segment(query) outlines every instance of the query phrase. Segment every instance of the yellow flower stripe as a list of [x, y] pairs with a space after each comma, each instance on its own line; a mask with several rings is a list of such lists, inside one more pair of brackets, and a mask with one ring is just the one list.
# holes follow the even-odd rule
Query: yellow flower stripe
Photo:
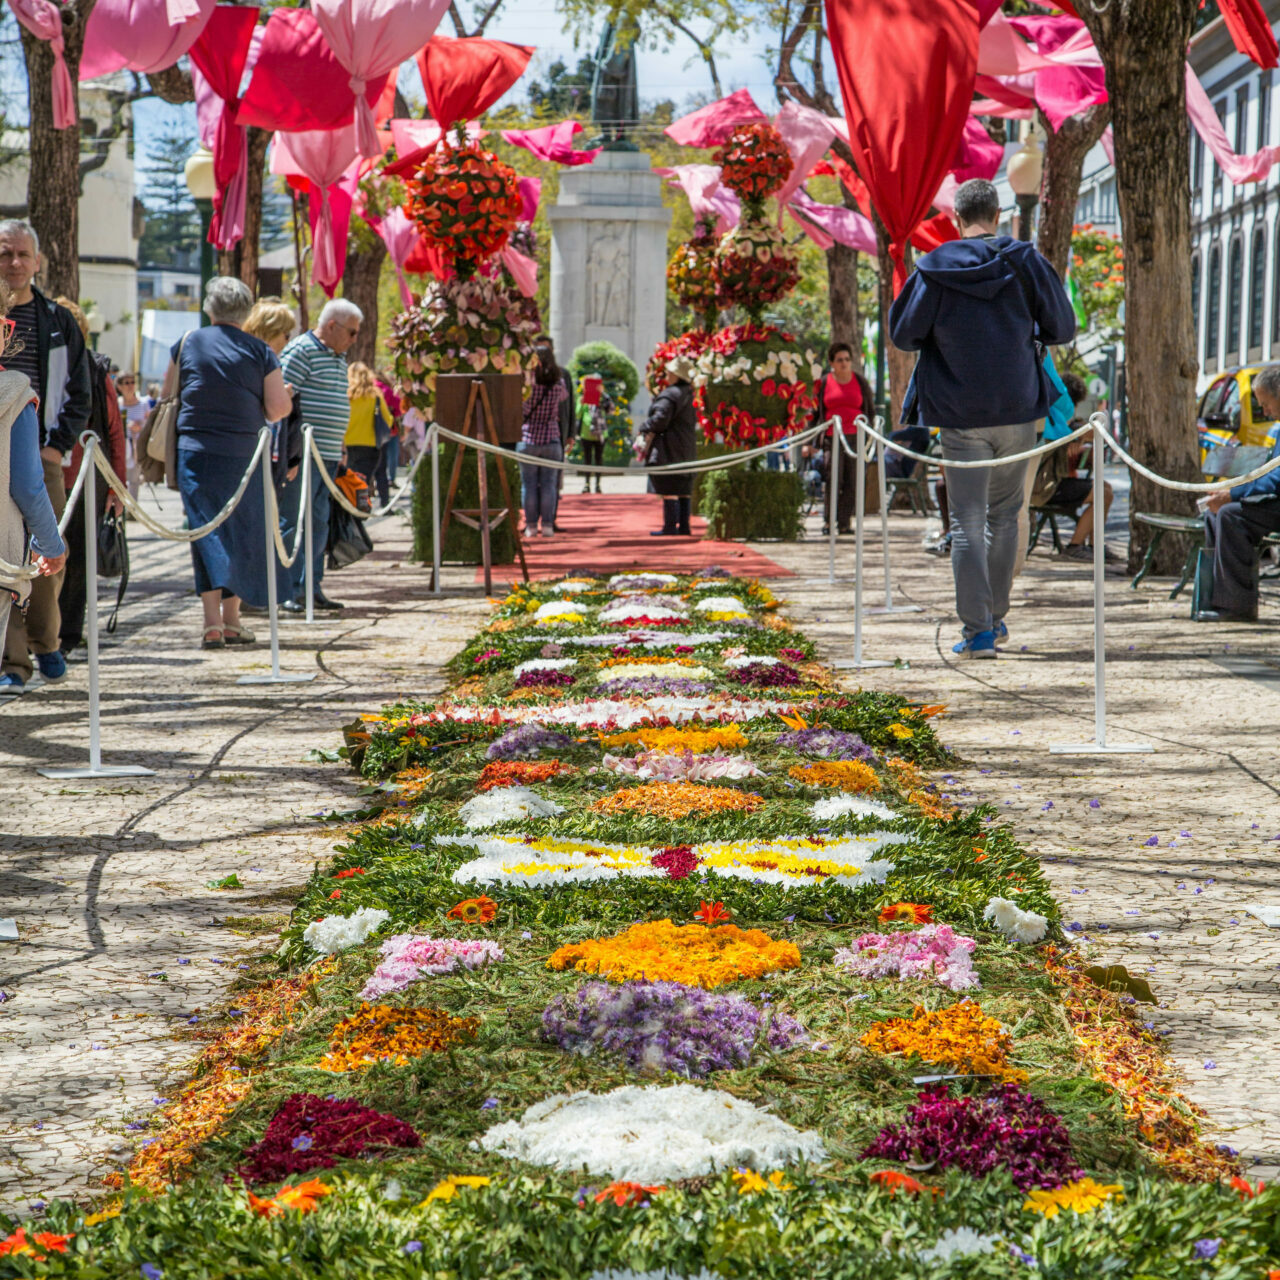
[[739, 725], [732, 725], [700, 728], [648, 728], [602, 737], [602, 745], [610, 747], [630, 745], [642, 745], [647, 749], [667, 754], [679, 754], [687, 750], [697, 754], [707, 754], [723, 749], [748, 748], [748, 740]]

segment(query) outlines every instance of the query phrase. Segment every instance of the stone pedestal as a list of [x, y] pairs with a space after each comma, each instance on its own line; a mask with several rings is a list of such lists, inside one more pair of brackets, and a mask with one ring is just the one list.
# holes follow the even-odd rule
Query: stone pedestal
[[[671, 215], [661, 199], [661, 178], [653, 172], [647, 154], [603, 151], [591, 165], [562, 171], [558, 201], [547, 210], [552, 230], [550, 328], [560, 360], [566, 364], [573, 350], [584, 342], [602, 340], [615, 344], [635, 362], [642, 373], [655, 347], [665, 339], [667, 236]], [[649, 400], [642, 388], [636, 411]]]

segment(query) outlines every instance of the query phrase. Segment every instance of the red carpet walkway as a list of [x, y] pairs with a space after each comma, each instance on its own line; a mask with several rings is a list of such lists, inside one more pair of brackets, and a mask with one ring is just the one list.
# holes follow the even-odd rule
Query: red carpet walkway
[[[649, 536], [649, 531], [662, 526], [662, 499], [649, 494], [591, 495], [563, 494], [556, 519], [560, 530], [553, 538], [535, 537], [524, 542], [530, 577], [541, 578], [578, 571], [604, 575], [640, 567], [675, 573], [692, 573], [718, 564], [735, 575], [754, 577], [791, 576], [790, 571], [741, 543], [703, 539], [707, 522], [695, 516], [692, 522], [693, 538], [659, 538]], [[519, 563], [493, 566], [494, 579], [505, 582], [519, 579]], [[477, 568], [476, 581], [483, 582], [483, 571]]]

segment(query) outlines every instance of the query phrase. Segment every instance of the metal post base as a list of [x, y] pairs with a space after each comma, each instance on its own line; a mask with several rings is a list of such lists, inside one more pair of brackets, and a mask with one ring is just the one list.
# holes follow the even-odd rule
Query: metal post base
[[802, 585], [813, 585], [817, 586], [836, 585], [846, 585], [855, 583], [855, 579], [851, 577], [837, 577], [833, 578], [824, 576], [819, 578], [809, 578], [801, 580]]
[[51, 779], [83, 779], [155, 776], [156, 771], [145, 767], [128, 765], [112, 766], [105, 766], [94, 767], [42, 768], [37, 770], [39, 775]]
[[308, 682], [315, 679], [314, 673], [304, 674], [299, 674], [279, 673], [281, 674], [248, 675], [238, 678], [236, 682], [239, 685], [261, 685]]
[[885, 668], [894, 666], [894, 662], [883, 660], [866, 660], [858, 661], [851, 660], [847, 661], [838, 661], [832, 664], [836, 670], [851, 670], [871, 668]]
[[1154, 752], [1154, 748], [1149, 744], [1138, 743], [1114, 745], [1092, 742], [1076, 744], [1051, 744], [1049, 749], [1051, 754], [1137, 754]]
[[881, 615], [924, 612], [923, 606], [914, 605], [889, 605], [869, 608], [865, 612], [871, 615]]

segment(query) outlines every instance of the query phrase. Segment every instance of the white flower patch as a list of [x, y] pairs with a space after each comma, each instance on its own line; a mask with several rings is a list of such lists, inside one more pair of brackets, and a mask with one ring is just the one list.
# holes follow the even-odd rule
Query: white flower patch
[[612, 603], [602, 608], [597, 616], [600, 623], [621, 622], [629, 618], [643, 617], [655, 621], [686, 621], [688, 616], [685, 612], [662, 605], [647, 605], [623, 601]]
[[552, 887], [566, 884], [615, 879], [624, 874], [635, 877], [657, 877], [666, 873], [651, 865], [650, 858], [661, 849], [568, 839], [538, 839], [527, 843], [522, 837], [497, 836], [489, 837], [451, 836], [437, 838], [437, 843], [475, 847], [479, 856], [457, 868], [452, 874], [454, 883], [508, 883], [530, 886]]
[[720, 876], [787, 886], [832, 883], [851, 888], [884, 883], [894, 866], [892, 861], [875, 859], [874, 855], [892, 845], [911, 842], [908, 836], [887, 832], [871, 832], [864, 834], [831, 838], [822, 837], [726, 842], [693, 846], [693, 853], [700, 858], [700, 868]]
[[611, 667], [602, 668], [598, 673], [597, 680], [604, 683], [620, 680], [647, 677], [681, 679], [709, 679], [714, 673], [704, 666], [686, 666], [676, 662], [657, 663], [621, 663]]
[[618, 590], [634, 588], [637, 579], [642, 580], [649, 586], [668, 586], [675, 585], [678, 580], [677, 576], [662, 573], [642, 572], [633, 572], [614, 575], [608, 580], [607, 587], [612, 590]]
[[564, 600], [547, 601], [539, 607], [534, 614], [535, 621], [540, 621], [546, 618], [572, 614], [584, 616], [590, 611], [589, 606], [574, 601]]
[[563, 806], [538, 794], [530, 788], [522, 786], [493, 788], [476, 796], [460, 807], [458, 818], [467, 826], [474, 829], [489, 827], [502, 822], [525, 818], [537, 818], [554, 816], [565, 811]]
[[957, 1257], [968, 1257], [993, 1253], [1000, 1237], [981, 1234], [968, 1226], [945, 1230], [933, 1246], [918, 1251], [915, 1256], [920, 1261], [939, 1263], [946, 1263]]
[[1009, 899], [997, 897], [990, 900], [983, 914], [984, 920], [990, 921], [997, 930], [1007, 938], [1026, 944], [1038, 943], [1046, 936], [1048, 922], [1046, 917], [1038, 913], [1022, 909]]
[[554, 584], [551, 589], [564, 594], [576, 594], [591, 589], [593, 582], [588, 579], [565, 579]]
[[[718, 631], [702, 632], [687, 634], [674, 634], [641, 628], [631, 632], [566, 636], [557, 642], [567, 647], [601, 648], [614, 647], [625, 644], [639, 652], [647, 650], [659, 650], [681, 646], [695, 647], [703, 645], [713, 645], [731, 637], [731, 633]], [[626, 643], [637, 637], [640, 643], [632, 644]]]
[[602, 1095], [585, 1092], [555, 1095], [528, 1108], [520, 1120], [501, 1123], [488, 1130], [479, 1140], [482, 1148], [534, 1164], [566, 1172], [584, 1169], [592, 1175], [651, 1184], [709, 1175], [724, 1169], [745, 1166], [761, 1170], [776, 1169], [801, 1159], [820, 1162], [827, 1156], [819, 1134], [797, 1129], [759, 1107], [722, 1092], [679, 1083], [671, 1086], [622, 1086]]
[[379, 927], [391, 917], [387, 911], [377, 908], [363, 907], [349, 916], [333, 915], [313, 922], [304, 930], [303, 939], [317, 952], [326, 955], [345, 950], [362, 943]]
[[695, 611], [702, 612], [747, 612], [746, 605], [738, 598], [734, 596], [711, 596], [698, 601], [694, 606]]
[[817, 821], [828, 821], [846, 816], [863, 817], [875, 817], [881, 819], [892, 819], [899, 816], [884, 803], [845, 793], [818, 799], [810, 808], [810, 815]]
[[559, 671], [574, 667], [578, 660], [572, 657], [562, 657], [560, 658], [537, 658], [528, 660], [517, 665], [513, 670], [513, 676], [518, 679], [522, 675], [528, 672], [551, 671]]
[[694, 720], [707, 724], [737, 723], [765, 715], [811, 715], [814, 702], [808, 699], [791, 702], [776, 702], [753, 699], [726, 703], [702, 697], [659, 695], [640, 700], [603, 698], [545, 706], [510, 704], [459, 704], [444, 702], [410, 719], [415, 726], [447, 721], [510, 724], [536, 723], [551, 727], [569, 727], [617, 732], [657, 723], [681, 724]]
[[731, 669], [738, 669], [752, 665], [767, 667], [780, 664], [781, 660], [775, 656], [767, 655], [756, 655], [744, 654], [724, 658], [724, 665]]

